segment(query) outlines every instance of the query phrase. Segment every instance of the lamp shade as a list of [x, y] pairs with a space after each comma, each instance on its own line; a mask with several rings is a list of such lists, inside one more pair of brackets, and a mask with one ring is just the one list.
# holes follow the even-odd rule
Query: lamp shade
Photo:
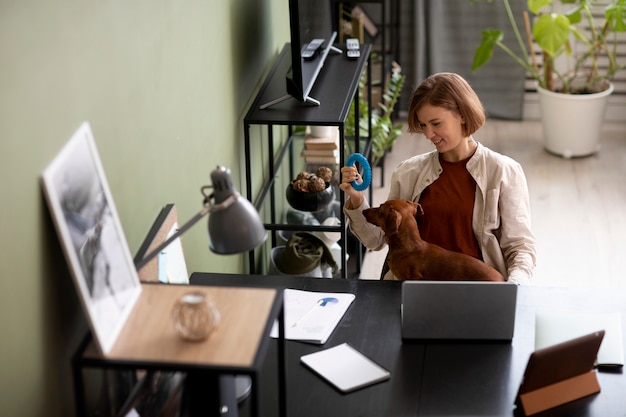
[[[214, 191], [213, 190], [214, 205], [208, 220], [209, 246], [212, 251], [219, 254], [234, 254], [251, 250], [266, 240], [267, 234], [259, 215], [253, 205], [239, 194], [233, 183], [230, 169], [223, 167], [217, 167], [211, 174], [211, 179]], [[232, 200], [231, 204], [223, 204], [228, 200]]]

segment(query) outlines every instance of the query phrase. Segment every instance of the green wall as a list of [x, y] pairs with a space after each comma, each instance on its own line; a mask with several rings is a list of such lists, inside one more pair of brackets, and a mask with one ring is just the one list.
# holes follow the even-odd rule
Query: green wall
[[[0, 272], [0, 335], [0, 416], [70, 416], [74, 414], [70, 358], [87, 327], [40, 189], [39, 176], [83, 120], [90, 122], [109, 183], [131, 251], [135, 252], [160, 208], [169, 201], [177, 204], [181, 221], [191, 217], [201, 206], [200, 186], [209, 183], [209, 172], [219, 164], [231, 167], [237, 184], [243, 189], [243, 118], [250, 102], [276, 56], [288, 38], [287, 0], [137, 0], [133, 1], [11, 0], [0, 2]], [[246, 272], [244, 256], [217, 257], [208, 250], [205, 228], [198, 226], [183, 237], [189, 271]]]

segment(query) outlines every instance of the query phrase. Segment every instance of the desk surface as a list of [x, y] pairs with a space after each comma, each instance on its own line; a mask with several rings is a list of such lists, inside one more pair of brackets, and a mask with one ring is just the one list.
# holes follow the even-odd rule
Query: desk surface
[[[191, 278], [192, 284], [203, 284], [287, 287], [315, 291], [352, 292], [357, 297], [327, 343], [321, 346], [291, 341], [286, 342], [288, 416], [314, 416], [505, 416], [517, 415], [513, 404], [529, 355], [534, 349], [534, 313], [539, 307], [572, 308], [588, 312], [621, 311], [626, 318], [626, 290], [519, 287], [515, 334], [512, 343], [403, 343], [400, 336], [400, 306], [401, 286], [399, 282], [347, 280], [275, 276], [250, 276], [195, 273]], [[391, 371], [391, 380], [345, 395], [338, 392], [299, 363], [301, 355], [336, 345], [346, 341]], [[626, 377], [621, 371], [614, 373], [601, 371], [597, 374], [603, 392], [540, 414], [552, 416], [606, 416], [623, 415], [626, 408]], [[261, 387], [262, 407], [271, 414], [274, 381], [262, 379], [265, 385]], [[276, 364], [270, 361], [276, 355], [268, 355], [266, 375], [275, 374]]]

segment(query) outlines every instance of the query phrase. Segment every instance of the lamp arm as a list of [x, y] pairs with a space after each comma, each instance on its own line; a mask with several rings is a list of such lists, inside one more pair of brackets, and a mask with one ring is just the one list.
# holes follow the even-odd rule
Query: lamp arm
[[151, 252], [135, 263], [135, 267], [137, 271], [138, 271], [174, 241], [194, 225], [202, 218], [212, 211], [212, 206], [206, 206], [173, 234], [173, 235], [166, 240], [155, 249]]
[[137, 271], [138, 271], [174, 241], [197, 223], [202, 218], [213, 211], [222, 210], [228, 207], [235, 202], [240, 195], [239, 193], [235, 192], [230, 195], [223, 201], [217, 204], [209, 204], [212, 196], [205, 193], [206, 189], [212, 188], [212, 186], [203, 186], [201, 191], [205, 197], [203, 209], [199, 212], [180, 228], [175, 233], [156, 248], [134, 264]]

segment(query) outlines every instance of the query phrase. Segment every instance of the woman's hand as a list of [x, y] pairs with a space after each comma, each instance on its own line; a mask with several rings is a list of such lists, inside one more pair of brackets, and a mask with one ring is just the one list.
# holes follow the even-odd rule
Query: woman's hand
[[352, 181], [362, 182], [363, 180], [361, 177], [355, 166], [343, 166], [341, 169], [341, 182], [339, 188], [349, 197], [350, 201], [349, 207], [356, 208], [360, 206], [364, 202], [364, 197], [363, 192], [355, 190], [352, 186]]

